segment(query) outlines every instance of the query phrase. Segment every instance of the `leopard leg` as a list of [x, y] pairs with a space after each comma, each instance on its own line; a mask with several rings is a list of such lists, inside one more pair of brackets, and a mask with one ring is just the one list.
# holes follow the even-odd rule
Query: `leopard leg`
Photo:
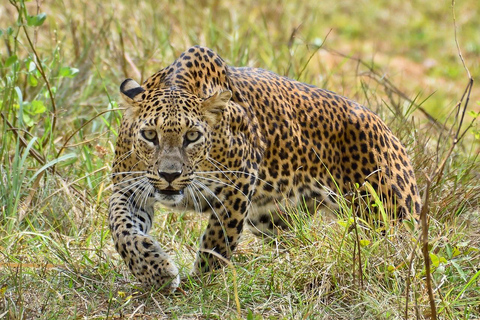
[[217, 268], [223, 265], [222, 260], [219, 256], [229, 260], [237, 245], [244, 226], [244, 222], [248, 208], [249, 199], [243, 196], [239, 196], [234, 194], [230, 194], [222, 201], [212, 201], [208, 225], [205, 232], [202, 237], [199, 250], [192, 274], [200, 274]]
[[172, 291], [178, 287], [179, 283], [178, 269], [168, 254], [163, 251], [158, 242], [153, 239], [148, 233], [152, 225], [154, 212], [153, 201], [142, 201], [143, 206], [139, 206], [130, 192], [123, 193], [115, 190], [110, 199], [109, 210], [109, 223], [116, 249], [137, 279], [145, 285]]

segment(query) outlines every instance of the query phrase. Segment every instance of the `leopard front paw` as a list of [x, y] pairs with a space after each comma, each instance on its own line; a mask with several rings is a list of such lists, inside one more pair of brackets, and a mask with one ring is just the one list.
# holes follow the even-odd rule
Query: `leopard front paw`
[[132, 241], [127, 242], [125, 260], [130, 269], [137, 279], [139, 281], [145, 286], [169, 292], [174, 292], [180, 283], [179, 270], [169, 255], [162, 250], [158, 243], [147, 236], [148, 237], [137, 237]]

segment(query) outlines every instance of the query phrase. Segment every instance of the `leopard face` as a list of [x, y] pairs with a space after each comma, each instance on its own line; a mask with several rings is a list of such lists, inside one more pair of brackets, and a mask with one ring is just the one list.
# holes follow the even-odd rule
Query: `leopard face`
[[219, 119], [231, 96], [229, 91], [218, 93], [206, 99], [202, 99], [183, 90], [177, 89], [162, 89], [147, 91], [143, 90], [137, 83], [129, 79], [124, 82], [121, 87], [124, 98], [129, 105], [129, 109], [126, 114], [125, 121], [130, 121], [133, 138], [132, 149], [139, 162], [136, 167], [141, 168], [148, 181], [147, 189], [153, 194], [156, 200], [166, 206], [173, 206], [181, 202], [185, 194], [185, 190], [192, 182], [200, 164], [208, 158], [212, 144], [211, 139], [211, 129]]

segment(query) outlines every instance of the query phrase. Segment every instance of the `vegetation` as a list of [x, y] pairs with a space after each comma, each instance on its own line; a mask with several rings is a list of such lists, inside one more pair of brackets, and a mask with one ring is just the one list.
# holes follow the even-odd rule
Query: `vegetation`
[[[480, 114], [480, 90], [474, 86], [457, 143], [454, 138], [466, 102], [458, 105], [469, 79], [457, 52], [455, 29], [464, 61], [474, 78], [480, 73], [480, 8], [477, 0], [464, 0], [454, 5], [457, 29], [453, 25], [452, 3], [441, 1], [333, 1], [208, 1], [99, 1], [71, 0], [37, 1], [9, 0], [0, 7], [0, 211], [0, 318], [13, 319], [111, 319], [203, 318], [290, 319], [365, 319], [432, 318], [459, 319], [480, 318], [480, 131], [475, 120]], [[357, 225], [347, 205], [333, 217], [320, 213], [310, 216], [301, 208], [288, 208], [295, 220], [291, 231], [270, 244], [246, 234], [231, 264], [201, 280], [186, 277], [194, 259], [197, 242], [205, 221], [195, 213], [171, 213], [159, 208], [154, 234], [179, 264], [183, 276], [182, 291], [169, 295], [143, 289], [136, 283], [114, 249], [107, 224], [107, 206], [110, 189], [109, 173], [120, 119], [118, 86], [126, 76], [140, 81], [172, 62], [179, 53], [195, 43], [211, 47], [232, 65], [260, 67], [335, 91], [365, 104], [380, 115], [405, 144], [413, 161], [423, 197], [428, 193], [429, 270], [425, 268], [419, 231], [408, 224], [388, 227], [382, 235]], [[427, 284], [433, 288], [431, 300]]]

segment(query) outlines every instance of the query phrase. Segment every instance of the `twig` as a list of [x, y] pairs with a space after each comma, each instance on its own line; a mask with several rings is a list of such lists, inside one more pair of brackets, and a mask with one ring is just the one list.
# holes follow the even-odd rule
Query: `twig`
[[[33, 60], [42, 77], [46, 84], [53, 111], [52, 114], [52, 126], [48, 133], [49, 136], [53, 134], [56, 126], [56, 110], [57, 110], [55, 101], [53, 93], [48, 79], [42, 65], [41, 60], [29, 35], [27, 31], [26, 25], [23, 20], [21, 10], [16, 4], [15, 2], [11, 1], [11, 4], [16, 8], [19, 15], [22, 20], [22, 27], [24, 31], [25, 35], [30, 47], [32, 50], [35, 57]], [[42, 146], [45, 147], [49, 140], [47, 136]]]
[[454, 7], [456, 1], [452, 0], [452, 10], [455, 42], [458, 50], [458, 54], [466, 72], [469, 80], [465, 90], [456, 106], [457, 110], [452, 130], [456, 123], [458, 125], [455, 136], [452, 143], [443, 160], [430, 177], [427, 177], [427, 182], [425, 200], [421, 213], [422, 237], [422, 249], [426, 273], [426, 282], [431, 312], [431, 319], [437, 319], [437, 313], [432, 286], [432, 281], [430, 269], [430, 260], [428, 246], [428, 223], [427, 219], [429, 200], [429, 195], [432, 180], [436, 178], [437, 185], [441, 180], [446, 163], [450, 157], [455, 147], [464, 135], [466, 131], [461, 134], [460, 133], [464, 118], [468, 105], [473, 84], [473, 79], [466, 65], [460, 49], [457, 37], [457, 30]]
[[452, 0], [452, 12], [454, 28], [454, 35], [455, 43], [457, 48], [458, 54], [465, 70], [466, 70], [468, 78], [471, 79], [472, 79], [471, 75], [468, 68], [465, 63], [460, 47], [458, 42], [457, 35], [456, 17], [455, 14], [455, 0]]
[[38, 189], [40, 182], [44, 175], [45, 171], [42, 171], [36, 178], [32, 186], [28, 195], [25, 199], [20, 205], [18, 209], [18, 218], [17, 223], [20, 223], [27, 216], [28, 210], [30, 206], [35, 194]]
[[[297, 80], [301, 79], [301, 77], [303, 73], [306, 69], [311, 60], [315, 55], [323, 46], [326, 41], [332, 30], [331, 28], [326, 35], [320, 46], [317, 46], [316, 48], [310, 56], [297, 77]], [[292, 38], [294, 35], [295, 34], [292, 34]]]
[[87, 125], [93, 121], [93, 120], [102, 115], [109, 112], [115, 111], [124, 110], [124, 108], [114, 108], [116, 109], [111, 109], [103, 111], [99, 113], [87, 121], [70, 135], [65, 141], [61, 148], [59, 150], [57, 154], [56, 158], [60, 157], [60, 156], [63, 151], [67, 146], [68, 142], [72, 139], [75, 134], [76, 134]]
[[[356, 214], [354, 214], [354, 227], [356, 239], [356, 245], [358, 249], [358, 255], [359, 263], [358, 261], [359, 266], [360, 284], [360, 285], [362, 289], [364, 288], [363, 279], [362, 261], [361, 258], [361, 250], [360, 241], [358, 233], [358, 226], [356, 216]], [[354, 259], [355, 261], [355, 256]]]
[[[0, 113], [1, 116], [17, 138], [18, 138], [23, 147], [27, 147], [28, 143], [23, 136], [18, 133], [19, 130], [12, 125], [8, 120], [6, 116], [2, 113]], [[33, 148], [28, 148], [29, 152], [32, 157], [39, 162], [42, 166], [46, 164], [46, 161], [42, 155], [38, 151]], [[72, 188], [73, 192], [79, 196], [85, 203], [89, 203], [88, 199], [78, 190], [72, 185], [69, 187]], [[54, 171], [52, 166], [46, 168], [46, 170], [58, 176], [60, 179], [65, 180], [59, 173]], [[33, 198], [33, 196], [37, 189], [32, 189], [33, 193], [28, 196]]]
[[429, 299], [431, 315], [431, 319], [436, 320], [437, 318], [435, 301], [432, 287], [431, 270], [429, 253], [428, 244], [428, 223], [427, 219], [429, 203], [430, 188], [431, 184], [431, 179], [427, 176], [427, 184], [426, 188], [425, 201], [422, 208], [420, 216], [422, 229], [422, 251], [424, 260], [426, 276], [426, 282]]
[[[3, 113], [0, 113], [1, 117], [3, 118], [7, 125], [12, 131], [15, 135], [20, 141], [23, 146], [25, 147], [29, 144], [28, 143], [23, 136], [18, 133], [19, 130], [12, 125], [7, 118]], [[46, 162], [44, 158], [38, 151], [33, 148], [30, 148], [29, 151], [30, 155], [42, 165], [45, 165]], [[53, 169], [50, 167], [46, 169], [50, 171]]]

